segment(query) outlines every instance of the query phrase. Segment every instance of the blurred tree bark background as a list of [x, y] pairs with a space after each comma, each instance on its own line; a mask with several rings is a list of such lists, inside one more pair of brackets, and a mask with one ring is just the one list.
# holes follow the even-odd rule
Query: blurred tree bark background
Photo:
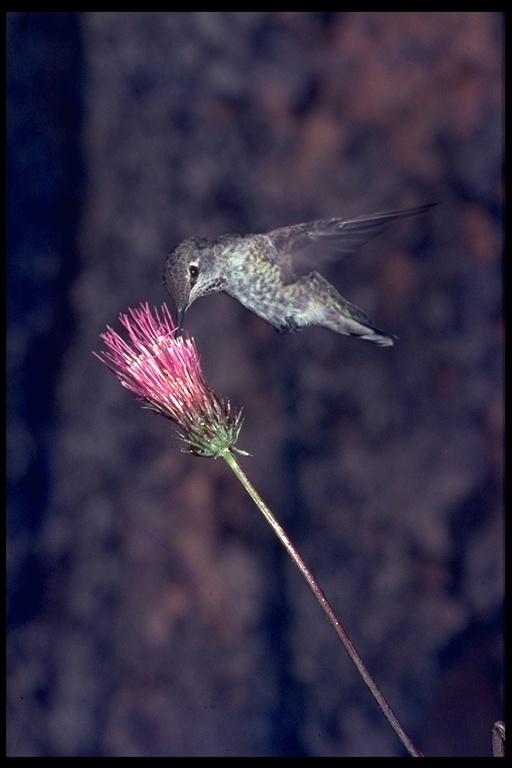
[[502, 276], [503, 15], [495, 12], [9, 12], [7, 18], [8, 406], [8, 563], [7, 752], [8, 756], [396, 755], [404, 753], [299, 575], [225, 464], [180, 454], [170, 423], [143, 410], [90, 353], [101, 348], [99, 334], [130, 306], [167, 300], [160, 275], [167, 252], [185, 237], [261, 231], [317, 218], [361, 214], [440, 201], [427, 215], [394, 224], [358, 254], [332, 263], [325, 276], [399, 341], [388, 350], [315, 328], [284, 337], [222, 293], [197, 301], [186, 316], [210, 385], [246, 414], [239, 446], [251, 452], [243, 467], [299, 549], [406, 730], [426, 755], [491, 755], [491, 724], [502, 716], [503, 482]]

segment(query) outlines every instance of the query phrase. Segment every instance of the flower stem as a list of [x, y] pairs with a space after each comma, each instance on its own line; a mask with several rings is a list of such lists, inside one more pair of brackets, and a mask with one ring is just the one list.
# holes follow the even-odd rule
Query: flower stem
[[422, 753], [417, 749], [406, 733], [358, 654], [347, 633], [339, 621], [320, 587], [285, 532], [261, 498], [246, 476], [230, 449], [226, 449], [221, 454], [242, 484], [245, 489], [263, 514], [308, 584], [314, 595], [360, 674], [383, 713], [405, 747], [412, 756], [423, 757]]

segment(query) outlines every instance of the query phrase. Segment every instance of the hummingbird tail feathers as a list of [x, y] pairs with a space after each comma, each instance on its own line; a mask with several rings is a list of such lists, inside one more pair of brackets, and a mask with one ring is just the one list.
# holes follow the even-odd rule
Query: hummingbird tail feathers
[[307, 313], [303, 313], [303, 325], [320, 325], [342, 335], [355, 336], [363, 340], [369, 341], [379, 346], [392, 346], [394, 342], [392, 336], [377, 328], [364, 312], [339, 294], [335, 288], [318, 273], [314, 272], [296, 282], [308, 281], [310, 301]]
[[338, 316], [337, 321], [330, 323], [327, 327], [338, 333], [357, 337], [361, 339], [382, 347], [394, 345], [394, 338], [374, 326], [367, 320], [362, 322], [355, 318], [350, 318], [343, 314]]

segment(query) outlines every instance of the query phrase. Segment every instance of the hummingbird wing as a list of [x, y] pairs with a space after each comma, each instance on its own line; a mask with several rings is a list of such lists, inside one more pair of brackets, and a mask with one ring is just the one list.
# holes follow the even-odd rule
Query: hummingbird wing
[[315, 254], [319, 247], [323, 250], [329, 250], [331, 258], [352, 253], [361, 247], [372, 238], [382, 232], [391, 221], [425, 212], [438, 203], [432, 203], [420, 207], [360, 216], [345, 219], [337, 218], [316, 221], [279, 228], [266, 234], [278, 252], [283, 281], [288, 284], [295, 281], [299, 276], [309, 270], [315, 264]]

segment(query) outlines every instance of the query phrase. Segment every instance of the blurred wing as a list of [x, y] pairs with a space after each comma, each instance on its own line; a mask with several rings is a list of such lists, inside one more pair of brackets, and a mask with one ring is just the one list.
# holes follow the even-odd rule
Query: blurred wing
[[297, 277], [310, 269], [315, 264], [315, 254], [319, 248], [331, 258], [352, 253], [361, 247], [373, 237], [382, 232], [391, 221], [425, 212], [437, 204], [433, 203], [419, 207], [345, 219], [336, 218], [327, 220], [322, 220], [280, 228], [269, 232], [267, 236], [279, 252], [283, 280], [287, 283], [294, 281]]

